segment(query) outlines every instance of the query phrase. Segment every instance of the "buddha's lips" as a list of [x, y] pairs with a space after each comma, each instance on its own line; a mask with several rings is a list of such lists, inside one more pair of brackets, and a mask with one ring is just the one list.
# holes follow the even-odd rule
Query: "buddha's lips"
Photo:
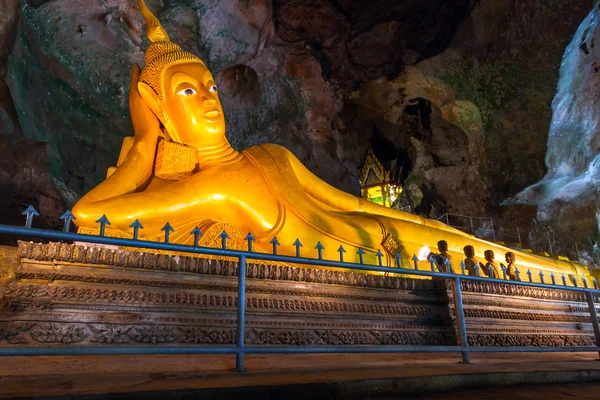
[[211, 110], [213, 111], [209, 111], [203, 114], [204, 118], [212, 120], [218, 118], [220, 114], [220, 112], [216, 110]]

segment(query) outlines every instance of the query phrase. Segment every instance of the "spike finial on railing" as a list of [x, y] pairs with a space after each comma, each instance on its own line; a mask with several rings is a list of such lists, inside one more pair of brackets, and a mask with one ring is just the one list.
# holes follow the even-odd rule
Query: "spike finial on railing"
[[26, 215], [26, 222], [25, 226], [26, 228], [30, 228], [32, 227], [33, 217], [35, 216], [39, 216], [39, 214], [35, 208], [31, 205], [30, 204], [26, 210], [22, 212], [22, 215]]
[[272, 245], [273, 251], [273, 255], [277, 255], [277, 246], [281, 245], [280, 244], [276, 237], [275, 237], [268, 243]]
[[397, 268], [402, 268], [402, 260], [401, 255], [398, 251], [395, 255], [396, 264]]
[[575, 287], [578, 287], [577, 281], [577, 277], [573, 275], [572, 278], [573, 283]]
[[101, 224], [100, 225], [99, 236], [103, 236], [105, 235], [105, 231], [106, 225], [111, 225], [110, 221], [107, 219], [106, 215], [101, 215], [103, 216], [94, 222]]
[[489, 277], [493, 279], [496, 278], [495, 275], [494, 269], [492, 264], [491, 263], [488, 267], [488, 269]]
[[364, 257], [365, 251], [361, 248], [359, 248], [357, 252], [357, 254], [359, 257], [359, 262], [360, 264], [364, 264]]
[[428, 260], [432, 272], [436, 272], [435, 269], [435, 261], [433, 257], [429, 257]]
[[584, 286], [584, 288], [588, 288], [587, 279], [585, 276], [582, 276], [581, 279]]
[[515, 268], [515, 274], [517, 278], [517, 281], [521, 281], [520, 274], [520, 272], [516, 266]]
[[506, 280], [507, 278], [507, 269], [505, 265], [501, 263], [502, 264], [500, 264], [503, 276], [503, 279]]
[[203, 235], [199, 228], [197, 226], [189, 233], [194, 236], [194, 247], [197, 247], [199, 243], [199, 237]]
[[72, 213], [70, 209], [68, 209], [64, 214], [59, 217], [59, 219], [64, 220], [63, 231], [64, 232], [69, 232], [71, 223], [74, 220], [76, 220], [76, 218]]
[[133, 233], [133, 240], [138, 240], [139, 229], [143, 229], [143, 227], [139, 220], [137, 219], [128, 227], [133, 228], [134, 232]]
[[245, 238], [243, 239], [247, 241], [248, 251], [249, 252], [253, 252], [253, 241], [255, 241], [255, 239], [251, 233], [249, 232]]
[[556, 285], [556, 281], [555, 276], [553, 272], [550, 273], [550, 274], [552, 285]]
[[466, 266], [464, 262], [465, 261], [461, 261], [459, 265], [460, 265], [461, 269], [461, 271], [462, 275], [466, 275]]
[[413, 263], [414, 265], [414, 269], [417, 270], [418, 270], [418, 266], [419, 260], [418, 256], [415, 253], [412, 258]]
[[532, 283], [533, 281], [533, 275], [530, 269], [528, 269], [527, 274], [529, 278], [529, 282]]
[[377, 258], [378, 258], [378, 262], [379, 266], [383, 266], [382, 258], [383, 256], [383, 254], [379, 249], [376, 254]]
[[340, 261], [340, 262], [344, 262], [344, 253], [346, 253], [346, 251], [341, 244], [337, 251], [339, 253]]
[[567, 281], [566, 277], [564, 273], [562, 273], [561, 277], [563, 284], [563, 286], [567, 286]]
[[227, 239], [229, 239], [230, 238], [226, 231], [224, 229], [221, 234], [217, 237], [221, 238], [222, 244], [222, 249], [226, 250], [225, 249], [227, 248]]
[[318, 259], [321, 260], [322, 260], [324, 247], [321, 243], [320, 240], [315, 247], [316, 250], [317, 248], [318, 254]]
[[598, 290], [599, 289], [597, 280], [594, 276], [592, 279], [594, 289]]
[[296, 251], [296, 257], [300, 258], [300, 250], [303, 246], [299, 239], [297, 238], [293, 244], [294, 247], [295, 245]]
[[446, 272], [450, 274], [452, 274], [453, 273], [452, 268], [451, 262], [447, 259], [444, 262], [444, 263], [446, 267]]
[[477, 277], [481, 277], [480, 270], [481, 268], [479, 263], [477, 262], [474, 267], [476, 274]]
[[168, 221], [162, 229], [160, 230], [165, 232], [165, 243], [169, 243], [170, 233], [174, 232], [174, 230], [171, 226], [169, 222]]
[[542, 284], [545, 284], [543, 271], [540, 271], [539, 273], [540, 279]]

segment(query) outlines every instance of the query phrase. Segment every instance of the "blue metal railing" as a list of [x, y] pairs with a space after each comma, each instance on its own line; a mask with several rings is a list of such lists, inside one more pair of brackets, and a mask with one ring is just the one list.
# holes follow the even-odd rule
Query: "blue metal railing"
[[[504, 279], [464, 275], [465, 265], [461, 263], [462, 274], [454, 274], [451, 268], [447, 268], [448, 272], [435, 271], [436, 265], [434, 260], [430, 259], [431, 272], [419, 269], [419, 261], [415, 255], [410, 263], [414, 268], [405, 268], [400, 255], [396, 254], [396, 267], [384, 267], [379, 256], [377, 265], [364, 264], [362, 260], [362, 249], [358, 249], [360, 263], [343, 261], [344, 248], [340, 245], [340, 261], [322, 260], [322, 246], [317, 243], [318, 258], [301, 257], [298, 245], [296, 256], [277, 255], [277, 238], [272, 239], [273, 254], [252, 252], [254, 237], [250, 234], [246, 237], [248, 251], [227, 250], [227, 232], [221, 233], [222, 244], [220, 248], [197, 247], [197, 237], [201, 234], [196, 227], [190, 234], [195, 238], [193, 246], [169, 243], [169, 235], [173, 230], [169, 223], [165, 224], [165, 242], [139, 240], [137, 232], [144, 227], [136, 220], [131, 226], [136, 233], [133, 239], [129, 239], [104, 236], [105, 226], [110, 224], [105, 215], [99, 220], [100, 236], [74, 233], [69, 232], [70, 223], [75, 217], [68, 211], [63, 215], [64, 225], [62, 232], [32, 228], [32, 221], [37, 212], [31, 206], [23, 214], [28, 216], [25, 227], [0, 225], [0, 234], [41, 238], [60, 241], [74, 241], [176, 252], [237, 258], [239, 263], [238, 285], [237, 332], [235, 346], [129, 346], [113, 347], [109, 346], [69, 347], [0, 347], [0, 356], [151, 354], [236, 354], [236, 371], [244, 370], [244, 354], [346, 353], [395, 353], [418, 352], [451, 352], [462, 353], [463, 362], [469, 363], [469, 352], [600, 352], [600, 327], [593, 297], [600, 294], [597, 281], [592, 279], [592, 288], [584, 277], [580, 277], [583, 286], [578, 286], [576, 278], [571, 282], [574, 286], [568, 286], [566, 278], [562, 275], [562, 285], [557, 284], [552, 274], [552, 284], [545, 284], [541, 274], [542, 283], [533, 283], [532, 273], [528, 270], [529, 282], [506, 280], [506, 271], [503, 267]], [[459, 344], [452, 346], [279, 346], [273, 347], [245, 346], [245, 315], [246, 269], [248, 259], [305, 265], [321, 268], [332, 267], [352, 270], [411, 275], [453, 281], [454, 303]], [[472, 347], [468, 345], [466, 324], [462, 299], [461, 281], [494, 282], [522, 286], [550, 289], [559, 289], [583, 293], [587, 302], [596, 345], [587, 347], [543, 347], [533, 346], [511, 347]]]

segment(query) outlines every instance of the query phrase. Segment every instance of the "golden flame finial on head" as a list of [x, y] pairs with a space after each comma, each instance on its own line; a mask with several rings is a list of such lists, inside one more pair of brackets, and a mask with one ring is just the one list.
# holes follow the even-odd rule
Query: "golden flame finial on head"
[[138, 4], [145, 21], [148, 39], [152, 42], [169, 41], [169, 36], [153, 13], [148, 9], [144, 1], [145, 0], [138, 0]]
[[197, 62], [204, 65], [204, 62], [194, 54], [182, 50], [181, 47], [171, 42], [167, 33], [156, 17], [147, 7], [144, 0], [138, 0], [138, 4], [146, 24], [147, 36], [152, 44], [146, 49], [145, 58], [145, 66], [140, 76], [140, 80], [148, 85], [158, 94], [160, 98], [164, 99], [164, 94], [162, 82], [162, 76], [165, 69], [172, 65], [185, 62]]

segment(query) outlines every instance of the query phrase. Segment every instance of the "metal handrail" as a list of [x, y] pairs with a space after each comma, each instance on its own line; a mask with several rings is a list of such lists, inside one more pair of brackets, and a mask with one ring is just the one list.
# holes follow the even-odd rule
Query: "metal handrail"
[[[344, 251], [340, 251], [340, 261], [324, 260], [322, 256], [323, 247], [317, 243], [318, 258], [300, 257], [300, 245], [295, 256], [277, 255], [276, 240], [273, 240], [273, 254], [252, 252], [252, 243], [254, 238], [250, 233], [247, 237], [248, 251], [226, 249], [228, 236], [225, 231], [221, 234], [222, 248], [213, 248], [169, 243], [169, 229], [165, 233], [165, 242], [138, 240], [135, 226], [138, 222], [134, 223], [134, 239], [129, 239], [104, 236], [103, 222], [99, 222], [101, 227], [99, 236], [68, 232], [72, 216], [67, 211], [63, 231], [56, 231], [32, 228], [31, 223], [34, 214], [27, 214], [28, 218], [24, 228], [0, 224], [0, 234], [42, 238], [52, 240], [73, 241], [196, 254], [223, 256], [237, 258], [239, 263], [236, 346], [132, 346], [113, 347], [109, 346], [77, 347], [0, 347], [0, 356], [64, 355], [131, 354], [236, 354], [236, 371], [244, 371], [244, 354], [342, 353], [460, 352], [464, 363], [470, 363], [469, 352], [600, 352], [600, 329], [593, 296], [600, 295], [597, 281], [592, 279], [593, 287], [589, 287], [586, 279], [580, 278], [584, 287], [568, 286], [563, 274], [563, 285], [556, 284], [552, 275], [552, 284], [532, 283], [532, 274], [528, 271], [530, 282], [507, 280], [476, 276], [464, 275], [464, 263], [461, 263], [462, 274], [455, 274], [450, 267], [448, 272], [436, 272], [434, 259], [429, 260], [431, 271], [419, 270], [419, 260], [415, 255], [412, 259], [412, 268], [406, 268], [400, 254], [395, 254], [396, 268], [382, 266], [382, 253], [378, 253], [378, 265], [365, 264], [362, 260], [362, 250], [359, 249], [360, 263], [343, 261]], [[248, 259], [307, 265], [319, 268], [329, 267], [344, 268], [352, 270], [415, 275], [425, 277], [446, 279], [453, 281], [454, 303], [459, 343], [454, 346], [245, 346], [245, 314], [246, 268]], [[461, 281], [494, 282], [530, 287], [568, 290], [585, 294], [597, 347], [536, 347], [532, 346], [514, 347], [471, 347], [468, 343], [462, 296]]]
[[[483, 228], [476, 228], [491, 231], [493, 236], [493, 240], [496, 241], [496, 233], [494, 228], [493, 219], [490, 217], [479, 217], [462, 215], [460, 214], [446, 213], [438, 218], [438, 221], [441, 221], [444, 217], [447, 225], [452, 226], [450, 223], [450, 216], [464, 218], [468, 218], [470, 222], [470, 228], [475, 229], [473, 222], [474, 219], [484, 220], [488, 220], [491, 225], [491, 229]], [[458, 229], [465, 230], [463, 229], [467, 227], [455, 227]]]

